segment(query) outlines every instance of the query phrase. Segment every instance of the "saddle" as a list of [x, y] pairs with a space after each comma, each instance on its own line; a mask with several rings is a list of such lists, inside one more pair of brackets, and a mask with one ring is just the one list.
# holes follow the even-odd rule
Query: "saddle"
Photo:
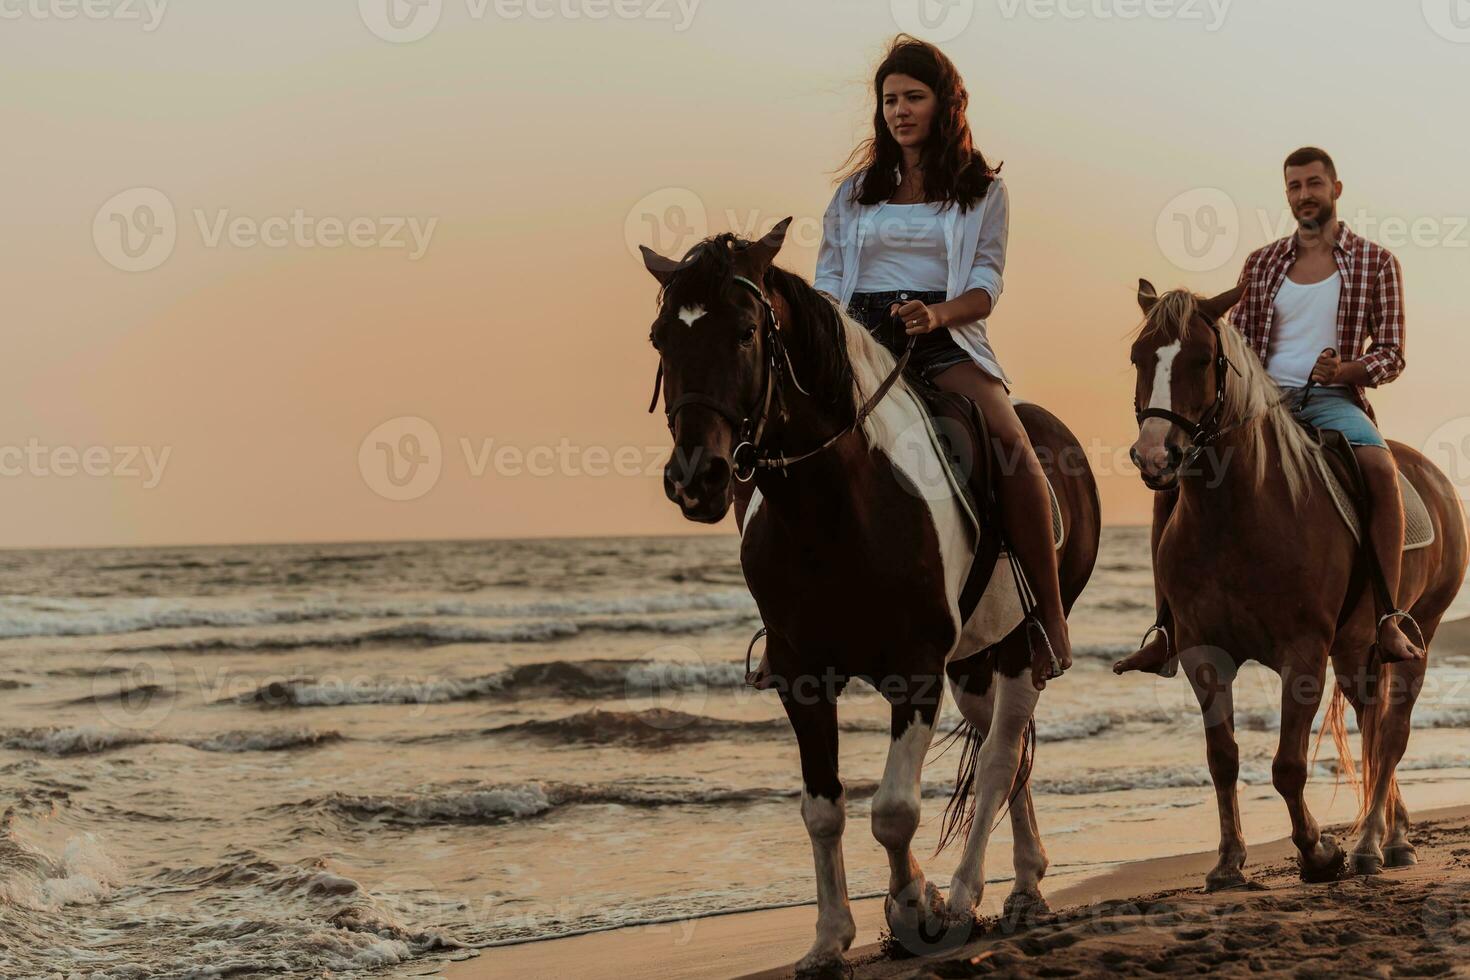
[[[912, 372], [905, 379], [924, 406], [936, 437], [939, 454], [950, 470], [962, 509], [966, 510], [977, 539], [977, 547], [959, 601], [962, 622], [967, 620], [983, 596], [997, 562], [1007, 551], [1001, 530], [995, 486], [1000, 461], [983, 415], [973, 401], [965, 395], [941, 389]], [[1057, 495], [1048, 480], [1055, 548], [1060, 548], [1063, 542], [1063, 524]]]

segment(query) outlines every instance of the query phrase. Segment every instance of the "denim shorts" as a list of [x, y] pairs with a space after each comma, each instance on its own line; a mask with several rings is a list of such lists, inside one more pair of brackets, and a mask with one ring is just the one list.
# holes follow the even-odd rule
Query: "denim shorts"
[[[893, 325], [888, 313], [891, 305], [915, 300], [931, 305], [946, 301], [945, 291], [886, 291], [853, 294], [847, 313], [868, 328], [870, 333], [896, 357], [901, 357], [909, 339], [900, 327]], [[931, 384], [936, 376], [955, 365], [973, 361], [972, 357], [954, 341], [947, 328], [940, 328], [917, 336], [908, 367]]]
[[1321, 429], [1334, 429], [1343, 432], [1353, 446], [1375, 446], [1388, 449], [1386, 442], [1373, 422], [1356, 402], [1348, 388], [1314, 386], [1306, 408], [1299, 408], [1303, 387], [1283, 388], [1286, 404], [1292, 407], [1297, 417]]

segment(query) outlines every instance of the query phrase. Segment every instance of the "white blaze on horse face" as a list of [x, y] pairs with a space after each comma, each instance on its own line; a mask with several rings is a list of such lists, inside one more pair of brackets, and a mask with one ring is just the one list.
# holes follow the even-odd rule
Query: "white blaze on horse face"
[[[1182, 341], [1176, 341], [1158, 349], [1153, 389], [1148, 407], [1172, 411], [1172, 366], [1182, 347]], [[1155, 438], [1161, 444], [1167, 434], [1170, 423], [1165, 419], [1150, 418], [1145, 420], [1141, 428], [1140, 445], [1146, 445]]]
[[679, 318], [687, 325], [692, 327], [695, 321], [706, 315], [706, 309], [699, 305], [681, 307], [678, 313]]

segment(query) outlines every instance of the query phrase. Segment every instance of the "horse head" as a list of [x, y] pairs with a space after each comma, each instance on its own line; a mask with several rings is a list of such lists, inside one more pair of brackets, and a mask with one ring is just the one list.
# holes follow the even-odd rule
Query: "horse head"
[[1226, 399], [1228, 357], [1217, 322], [1241, 297], [1240, 287], [1209, 300], [1180, 289], [1158, 297], [1151, 282], [1139, 280], [1138, 301], [1147, 319], [1129, 353], [1137, 374], [1134, 408], [1140, 422], [1139, 436], [1129, 452], [1146, 486], [1157, 491], [1176, 486], [1184, 464], [1193, 452], [1208, 446], [1217, 435]]
[[780, 298], [766, 291], [765, 278], [783, 243], [791, 218], [786, 218], [756, 243], [724, 234], [697, 244], [679, 262], [642, 247], [645, 266], [660, 284], [659, 310], [650, 333], [650, 341], [659, 354], [666, 415], [675, 446], [664, 472], [664, 491], [689, 520], [715, 524], [724, 517], [732, 503], [737, 454], [742, 444], [755, 438], [769, 408], [768, 388], [773, 382], [770, 355]]

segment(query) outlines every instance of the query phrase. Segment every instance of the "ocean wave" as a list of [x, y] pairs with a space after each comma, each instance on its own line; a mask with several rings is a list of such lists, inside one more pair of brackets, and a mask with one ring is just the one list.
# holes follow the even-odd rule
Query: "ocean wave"
[[587, 661], [552, 661], [516, 666], [494, 674], [467, 678], [384, 678], [368, 679], [286, 678], [271, 681], [235, 699], [238, 703], [272, 707], [315, 707], [357, 704], [425, 704], [489, 698], [548, 698], [583, 699], [610, 696], [647, 696], [661, 692], [735, 688], [744, 682], [744, 665], [724, 662], [678, 661], [591, 660]]
[[621, 617], [703, 612], [754, 612], [755, 606], [748, 592], [741, 589], [616, 597], [594, 597], [526, 602], [501, 602], [447, 597], [412, 599], [397, 598], [365, 599], [331, 596], [253, 606], [211, 597], [76, 599], [16, 595], [0, 596], [0, 638], [86, 636], [194, 627], [251, 627], [341, 620], [455, 618], [543, 620], [601, 616], [604, 624]]
[[106, 729], [89, 726], [64, 728], [55, 727], [12, 730], [0, 734], [0, 747], [17, 750], [34, 751], [54, 756], [67, 756], [96, 754], [144, 744], [176, 744], [211, 753], [235, 753], [280, 751], [317, 746], [344, 739], [340, 733], [333, 731], [318, 732], [306, 729], [274, 729], [227, 731], [206, 736], [186, 737], [117, 729]]
[[302, 633], [213, 636], [168, 643], [114, 647], [111, 652], [130, 653], [201, 653], [243, 651], [258, 652], [291, 651], [309, 648], [351, 648], [376, 645], [421, 646], [479, 643], [487, 644], [548, 642], [566, 639], [589, 631], [658, 633], [676, 635], [740, 625], [751, 621], [754, 611], [718, 614], [608, 617], [539, 620], [491, 626], [456, 623], [413, 622], [358, 630], [336, 630]]
[[683, 743], [707, 741], [712, 739], [756, 735], [790, 734], [790, 724], [785, 718], [762, 721], [743, 721], [714, 718], [663, 708], [651, 708], [638, 711], [622, 711], [595, 709], [556, 719], [519, 722], [484, 730], [482, 735], [530, 737], [562, 743], [590, 743], [598, 745], [623, 745], [644, 748], [654, 748]]

